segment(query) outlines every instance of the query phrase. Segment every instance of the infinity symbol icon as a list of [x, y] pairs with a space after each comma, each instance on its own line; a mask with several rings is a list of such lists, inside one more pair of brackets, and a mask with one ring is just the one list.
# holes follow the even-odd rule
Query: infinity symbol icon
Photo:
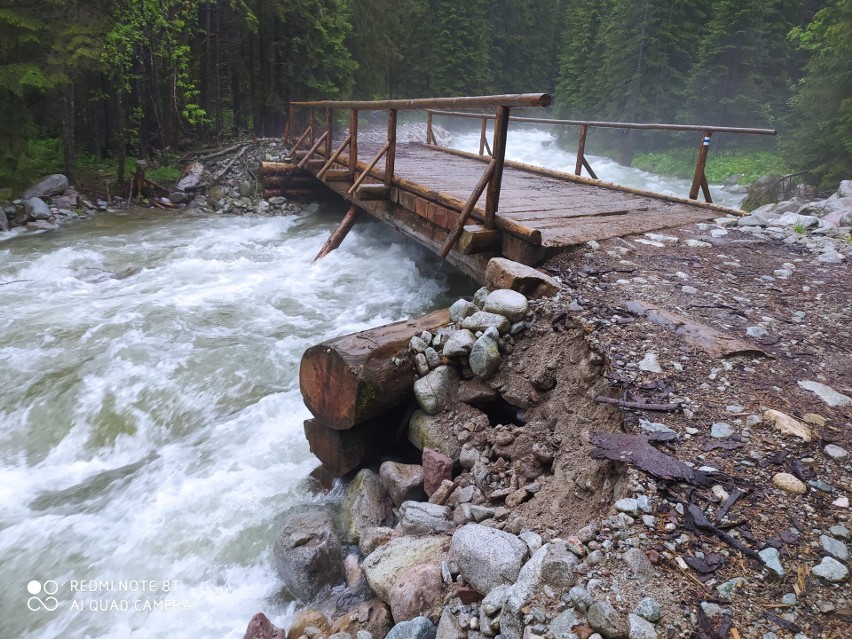
[[[42, 609], [49, 612], [55, 611], [59, 605], [57, 598], [53, 596], [58, 592], [59, 587], [56, 581], [52, 580], [45, 581], [43, 584], [38, 581], [34, 580], [27, 583], [27, 590], [32, 596], [28, 599], [27, 604], [28, 609], [34, 612]], [[48, 596], [42, 598], [38, 596], [41, 592]]]

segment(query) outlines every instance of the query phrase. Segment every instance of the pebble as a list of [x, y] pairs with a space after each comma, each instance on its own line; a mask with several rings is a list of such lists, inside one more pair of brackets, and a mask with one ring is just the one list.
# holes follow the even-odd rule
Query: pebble
[[636, 501], [639, 509], [643, 512], [648, 514], [652, 512], [652, 506], [650, 498], [646, 495], [641, 495], [636, 498]]
[[691, 248], [711, 248], [713, 244], [699, 240], [691, 239], [686, 240], [686, 245]]
[[717, 590], [724, 598], [731, 598], [737, 589], [745, 586], [747, 582], [744, 578], [738, 577], [729, 580], [717, 586]]
[[636, 606], [633, 611], [634, 614], [650, 622], [655, 623], [659, 621], [662, 615], [661, 604], [651, 597], [645, 597]]
[[843, 581], [848, 577], [849, 571], [845, 566], [835, 559], [831, 557], [824, 557], [820, 563], [812, 568], [811, 572], [815, 575], [833, 583], [838, 583]]
[[746, 332], [747, 335], [756, 339], [760, 339], [768, 335], [768, 331], [763, 327], [758, 325], [754, 326], [747, 327]]
[[722, 439], [731, 437], [734, 433], [733, 428], [728, 424], [724, 422], [717, 422], [712, 425], [710, 436], [717, 439]]
[[686, 285], [681, 287], [681, 291], [684, 293], [689, 294], [696, 294], [698, 293], [698, 289], [694, 287]]
[[788, 473], [778, 473], [773, 476], [772, 481], [774, 485], [788, 493], [800, 495], [804, 495], [807, 491], [806, 485], [794, 476]]
[[628, 639], [657, 639], [657, 634], [653, 624], [638, 615], [630, 614], [628, 617]]
[[649, 528], [654, 529], [656, 526], [656, 517], [649, 515], [643, 515], [642, 518], [643, 524]]
[[836, 506], [840, 508], [849, 508], [849, 500], [847, 496], [842, 496], [832, 502], [832, 505]]
[[574, 606], [576, 608], [582, 612], [584, 612], [594, 603], [594, 599], [588, 591], [579, 586], [573, 586], [568, 593], [570, 599]]
[[620, 512], [624, 512], [633, 515], [637, 514], [639, 506], [637, 500], [633, 498], [624, 498], [615, 502], [615, 508]]
[[787, 605], [794, 605], [798, 602], [795, 593], [786, 593], [781, 599], [781, 603]]
[[845, 543], [841, 541], [825, 535], [820, 535], [819, 540], [824, 550], [830, 555], [839, 560], [844, 561], [848, 559], [849, 555], [847, 547]]
[[762, 550], [758, 553], [766, 566], [779, 576], [784, 576], [785, 571], [780, 561], [779, 551], [771, 546]]
[[640, 370], [657, 373], [661, 373], [662, 369], [659, 363], [657, 353], [648, 353], [638, 364]]
[[829, 533], [834, 537], [846, 540], [850, 539], [850, 533], [849, 529], [842, 525], [834, 525], [829, 528]]
[[824, 447], [823, 451], [826, 455], [831, 458], [837, 460], [845, 459], [849, 454], [847, 450], [835, 444], [829, 444]]
[[625, 621], [611, 604], [605, 601], [596, 601], [589, 609], [587, 615], [587, 619], [590, 626], [595, 630], [599, 632], [605, 637], [623, 637], [627, 635]]

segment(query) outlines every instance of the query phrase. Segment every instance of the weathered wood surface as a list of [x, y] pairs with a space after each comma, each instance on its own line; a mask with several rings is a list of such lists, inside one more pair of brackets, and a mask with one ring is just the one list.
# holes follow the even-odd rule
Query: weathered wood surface
[[[449, 323], [449, 312], [445, 308], [417, 319], [407, 320], [333, 339], [311, 347], [303, 355], [300, 367], [300, 389], [306, 406], [324, 427], [336, 430], [346, 430], [364, 422], [405, 401], [411, 395], [414, 379], [413, 367], [407, 355], [408, 340], [426, 330], [433, 331]], [[402, 358], [402, 363], [397, 366], [391, 361], [395, 358]]]

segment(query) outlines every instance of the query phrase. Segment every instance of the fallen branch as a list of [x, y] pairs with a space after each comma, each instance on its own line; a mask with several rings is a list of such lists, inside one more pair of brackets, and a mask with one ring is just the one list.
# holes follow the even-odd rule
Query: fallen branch
[[158, 189], [162, 192], [167, 194], [171, 192], [170, 189], [166, 188], [154, 181], [149, 178], [146, 177], [145, 180], [148, 184]]
[[716, 515], [716, 521], [718, 525], [721, 521], [726, 515], [739, 498], [746, 494], [745, 491], [736, 488], [728, 497], [720, 508]]
[[226, 154], [240, 148], [249, 146], [250, 142], [242, 142], [226, 148], [207, 154], [198, 156], [198, 159], [202, 159], [207, 160], [216, 158]]
[[220, 179], [242, 155], [248, 148], [247, 143], [225, 166], [223, 169], [214, 175], [213, 174], [212, 181], [214, 182]]
[[597, 396], [595, 399], [596, 402], [610, 404], [625, 408], [640, 409], [665, 412], [678, 410], [681, 407], [677, 404], [664, 404], [637, 402], [617, 399], [604, 396]]
[[682, 481], [699, 486], [707, 486], [712, 483], [707, 473], [694, 469], [672, 456], [658, 450], [651, 445], [648, 437], [641, 435], [631, 435], [620, 433], [599, 433], [592, 436], [590, 443], [596, 447], [589, 455], [594, 459], [607, 459], [623, 463], [629, 463], [646, 473], [658, 479], [670, 481]]
[[763, 560], [758, 553], [722, 530], [713, 525], [699, 507], [694, 504], [685, 504], [685, 511], [687, 516], [687, 520], [691, 522], [693, 526], [697, 531], [712, 534], [745, 555], [763, 564]]

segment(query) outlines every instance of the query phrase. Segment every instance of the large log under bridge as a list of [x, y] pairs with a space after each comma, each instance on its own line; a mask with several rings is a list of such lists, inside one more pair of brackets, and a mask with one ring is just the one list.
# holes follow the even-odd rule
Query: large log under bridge
[[[319, 256], [325, 254], [340, 244], [361, 210], [390, 225], [446, 259], [478, 281], [483, 281], [485, 267], [490, 257], [500, 256], [532, 266], [575, 244], [678, 226], [733, 212], [712, 203], [704, 171], [711, 137], [718, 133], [774, 135], [776, 131], [715, 126], [597, 122], [510, 116], [512, 109], [538, 109], [551, 105], [549, 94], [514, 94], [510, 95], [402, 100], [293, 102], [284, 136], [292, 145], [293, 163], [263, 163], [260, 170], [266, 181], [267, 195], [276, 195], [297, 171], [305, 171], [352, 204], [350, 209]], [[599, 127], [648, 130], [693, 131], [700, 137], [697, 164], [688, 197], [674, 197], [611, 184], [598, 180], [584, 152], [589, 130]], [[514, 162], [505, 158], [507, 137], [512, 122], [579, 127], [576, 168], [573, 174]], [[469, 153], [440, 146], [433, 127], [433, 116], [471, 118], [480, 120], [480, 153]], [[397, 139], [399, 111], [425, 112], [425, 141], [403, 142]], [[386, 111], [387, 138], [377, 142], [375, 135], [359, 140], [359, 113]], [[490, 142], [487, 135], [489, 121], [494, 123]], [[706, 201], [697, 200], [700, 191]], [[590, 177], [580, 175], [584, 168]]]

